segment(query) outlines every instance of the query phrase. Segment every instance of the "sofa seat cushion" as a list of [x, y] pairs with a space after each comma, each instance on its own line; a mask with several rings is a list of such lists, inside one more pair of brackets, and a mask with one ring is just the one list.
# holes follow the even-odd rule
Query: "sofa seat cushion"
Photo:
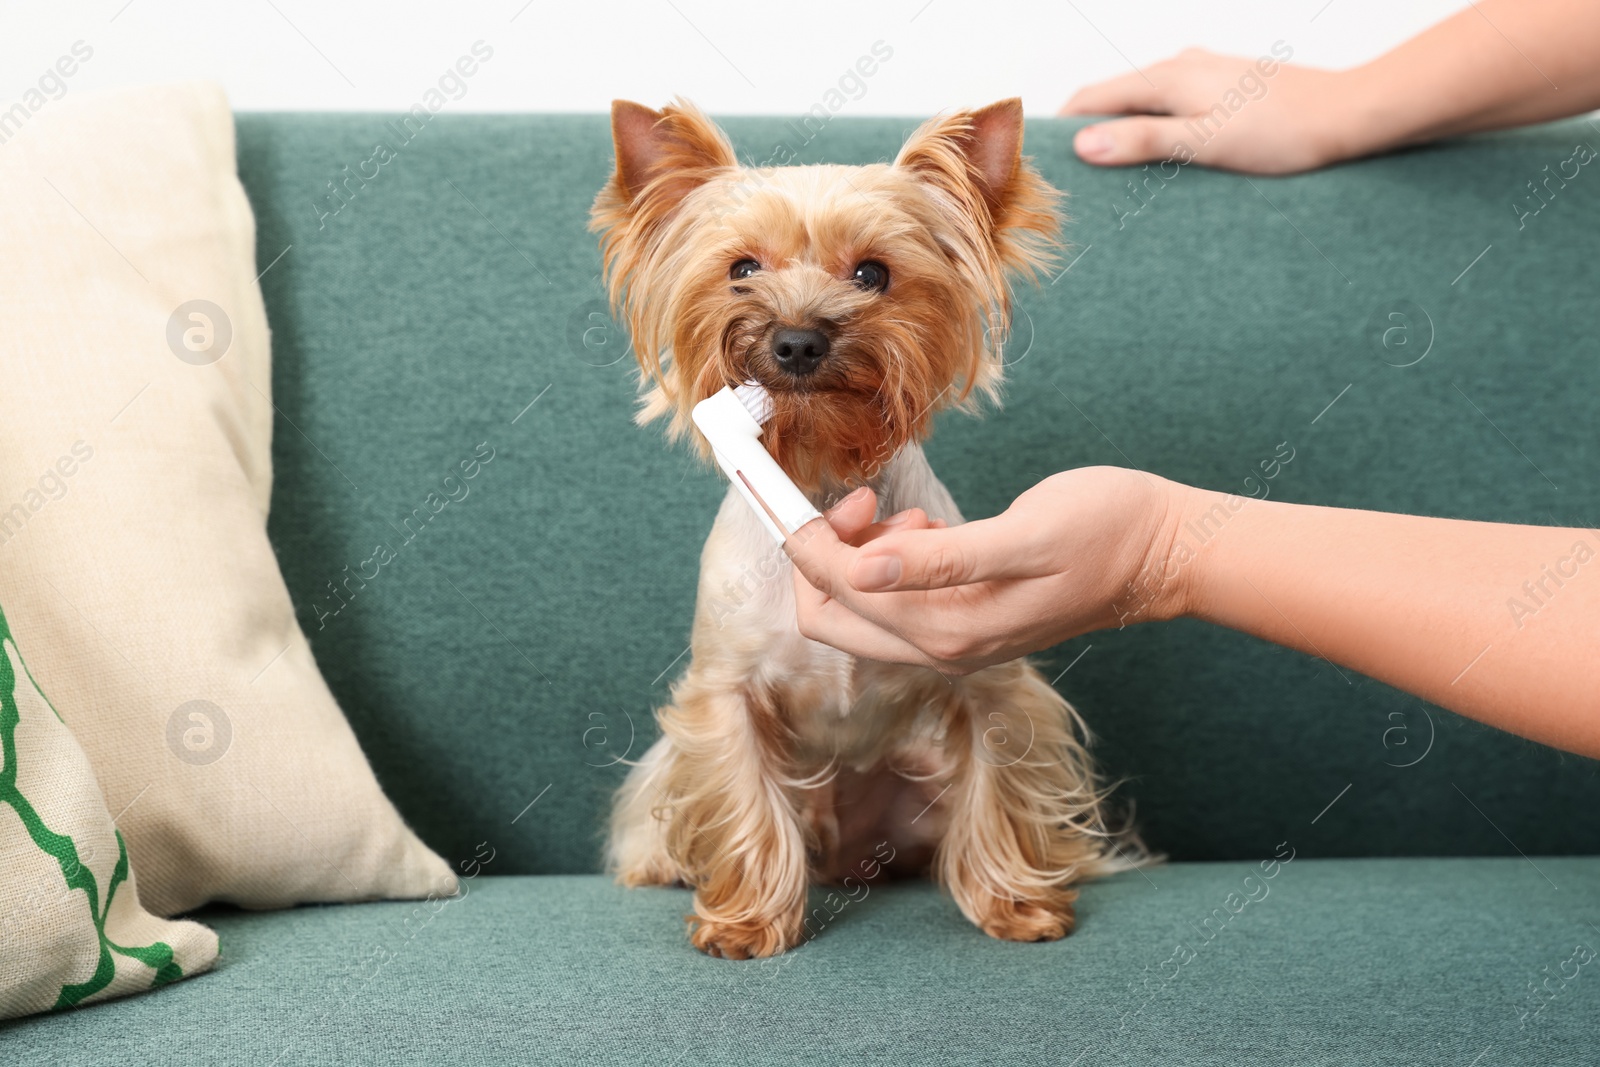
[[965, 922], [948, 899], [920, 882], [877, 887], [844, 906], [800, 949], [775, 961], [739, 963], [702, 957], [682, 937], [686, 890], [624, 890], [597, 876], [480, 877], [467, 882], [468, 896], [440, 906], [398, 903], [307, 907], [271, 915], [213, 910], [201, 914], [221, 935], [223, 955], [217, 969], [164, 993], [11, 1024], [0, 1037], [25, 1062], [64, 1064], [446, 1065], [535, 1064], [693, 1065], [698, 1064], [1196, 1064], [1593, 1064], [1600, 1033], [1600, 858], [1316, 860], [1302, 854], [1265, 882], [1254, 863], [1185, 863], [1128, 873], [1085, 887], [1078, 933], [1057, 944], [1020, 945], [991, 941]]

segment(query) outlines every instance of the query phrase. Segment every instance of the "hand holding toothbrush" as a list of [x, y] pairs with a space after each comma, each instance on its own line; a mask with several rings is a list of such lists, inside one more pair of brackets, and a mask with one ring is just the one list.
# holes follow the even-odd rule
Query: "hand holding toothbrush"
[[[938, 530], [918, 511], [874, 524], [875, 497], [862, 488], [784, 542], [793, 563], [798, 627], [804, 635], [865, 658], [929, 666], [962, 675], [1091, 631], [1187, 616], [1224, 625], [1350, 668], [1472, 718], [1555, 747], [1600, 757], [1600, 658], [1593, 654], [1593, 636], [1600, 626], [1600, 568], [1595, 531], [1443, 519], [1281, 503], [1199, 490], [1138, 471], [1100, 467], [1062, 472], [1031, 488], [999, 516]], [[1508, 611], [1508, 598], [1523, 597], [1529, 574], [1566, 576], [1537, 610]]]
[[870, 489], [860, 488], [820, 519], [800, 528], [784, 546], [796, 565], [797, 614], [802, 634], [866, 658], [933, 666], [945, 673], [963, 674], [1053, 645], [1084, 632], [1173, 614], [1178, 588], [1172, 583], [1140, 591], [1138, 580], [1163, 540], [1175, 483], [1134, 471], [1102, 466], [1057, 474], [1029, 490], [1000, 515], [944, 530], [916, 509], [873, 524], [876, 500]]

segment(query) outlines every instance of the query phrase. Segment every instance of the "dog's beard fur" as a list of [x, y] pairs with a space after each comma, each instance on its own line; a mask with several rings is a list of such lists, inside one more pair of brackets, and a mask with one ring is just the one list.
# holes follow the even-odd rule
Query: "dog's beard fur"
[[[613, 305], [629, 328], [642, 374], [641, 423], [666, 415], [673, 438], [691, 434], [704, 457], [710, 449], [689, 420], [694, 405], [727, 385], [757, 380], [773, 397], [774, 415], [761, 440], [798, 484], [810, 491], [869, 478], [905, 445], [924, 438], [938, 410], [995, 394], [1001, 378], [1001, 344], [1011, 312], [1008, 275], [1036, 273], [1052, 262], [1058, 244], [1060, 195], [1020, 156], [1021, 112], [1015, 101], [929, 121], [910, 138], [893, 164], [741, 169], [726, 138], [698, 109], [682, 101], [659, 112], [620, 103], [614, 118], [619, 166], [595, 202], [592, 227], [602, 232], [606, 277]], [[828, 356], [811, 376], [796, 379], [779, 368], [771, 354], [772, 334], [780, 328], [821, 329], [831, 342]], [[885, 292], [862, 290], [851, 277], [862, 261], [879, 261], [891, 272]], [[747, 278], [731, 279], [730, 266], [747, 258], [762, 268]]]

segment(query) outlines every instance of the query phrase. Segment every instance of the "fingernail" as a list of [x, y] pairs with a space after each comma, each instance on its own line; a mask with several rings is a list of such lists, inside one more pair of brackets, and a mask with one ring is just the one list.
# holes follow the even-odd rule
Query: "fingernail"
[[858, 589], [864, 591], [875, 591], [891, 588], [900, 578], [902, 571], [901, 561], [895, 556], [879, 556], [862, 559], [856, 564], [852, 578], [852, 584]]
[[910, 516], [910, 512], [900, 512], [882, 521], [882, 525], [887, 526], [892, 526], [900, 524], [906, 521]]
[[1080, 131], [1076, 139], [1076, 147], [1080, 155], [1097, 157], [1107, 155], [1113, 149], [1113, 141], [1110, 135], [1098, 127], [1089, 127]]

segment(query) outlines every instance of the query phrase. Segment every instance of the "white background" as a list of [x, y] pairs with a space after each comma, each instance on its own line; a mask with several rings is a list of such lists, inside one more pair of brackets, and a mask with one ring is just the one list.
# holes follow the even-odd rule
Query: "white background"
[[479, 2], [338, 2], [334, 0], [0, 0], [0, 111], [8, 107], [80, 39], [94, 55], [67, 83], [69, 93], [156, 81], [210, 79], [223, 83], [236, 110], [405, 110], [480, 38], [495, 52], [447, 108], [457, 111], [604, 111], [618, 95], [657, 105], [681, 92], [714, 113], [796, 114], [812, 107], [877, 40], [894, 53], [840, 114], [917, 116], [1020, 94], [1030, 114], [1052, 114], [1075, 87], [1154, 62], [1188, 45], [1259, 56], [1279, 39], [1293, 47], [1295, 62], [1342, 68], [1371, 58], [1464, 5], [1461, 0], [1276, 0], [1017, 3], [994, 0], [861, 0], [780, 5], [759, 0], [639, 0], [623, 4], [542, 0]]

